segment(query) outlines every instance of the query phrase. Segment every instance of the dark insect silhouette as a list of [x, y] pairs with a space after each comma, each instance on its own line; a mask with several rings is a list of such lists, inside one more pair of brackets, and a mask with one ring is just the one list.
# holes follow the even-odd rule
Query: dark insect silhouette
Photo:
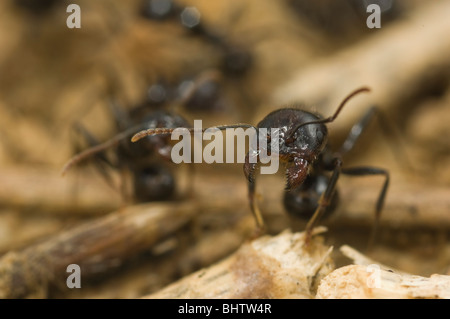
[[226, 76], [242, 76], [250, 69], [253, 63], [253, 54], [247, 48], [232, 41], [227, 37], [216, 33], [206, 26], [202, 21], [201, 14], [197, 8], [190, 6], [186, 7], [179, 5], [176, 1], [170, 0], [144, 0], [141, 11], [141, 15], [149, 19], [162, 21], [164, 20], [179, 21], [180, 25], [189, 31], [191, 35], [198, 37], [219, 48], [222, 55], [221, 64], [219, 68]]
[[226, 97], [226, 92], [223, 88], [222, 77], [219, 72], [212, 70], [205, 70], [195, 77], [188, 77], [173, 85], [162, 79], [148, 88], [146, 102], [140, 107], [145, 109], [149, 108], [158, 109], [170, 107], [174, 109], [179, 108], [190, 113], [199, 113], [203, 112], [209, 114], [227, 109], [230, 105]]
[[[119, 172], [130, 173], [132, 180], [132, 197], [139, 202], [170, 199], [176, 193], [176, 178], [169, 166], [172, 144], [170, 136], [149, 136], [145, 139], [143, 144], [138, 145], [131, 143], [129, 137], [138, 130], [144, 129], [188, 127], [190, 125], [186, 119], [180, 115], [181, 111], [190, 113], [201, 112], [211, 113], [223, 107], [227, 103], [225, 95], [221, 88], [221, 76], [214, 69], [203, 72], [195, 78], [187, 79], [176, 85], [172, 85], [163, 80], [150, 85], [142, 102], [128, 110], [125, 110], [114, 102], [110, 102], [110, 108], [116, 123], [118, 134], [105, 142], [101, 143], [79, 124], [76, 128], [88, 143], [89, 148], [76, 155], [66, 163], [62, 170], [63, 174], [76, 164], [88, 158], [93, 158], [98, 170], [107, 182], [114, 188], [119, 188], [113, 185], [108, 169], [118, 170]], [[126, 178], [122, 178], [121, 193], [126, 196]], [[107, 156], [106, 151], [115, 146], [114, 156]]]
[[[334, 121], [347, 102], [358, 93], [371, 91], [364, 87], [353, 92], [344, 99], [332, 116], [325, 118], [317, 114], [295, 108], [283, 108], [270, 113], [255, 127], [248, 124], [241, 124], [218, 126], [220, 130], [239, 127], [245, 128], [254, 127], [258, 133], [261, 128], [267, 132], [273, 129], [278, 130], [278, 150], [272, 150], [269, 141], [272, 136], [262, 137], [268, 139], [265, 154], [276, 155], [286, 166], [286, 194], [284, 200], [287, 210], [292, 214], [302, 216], [309, 219], [306, 229], [307, 235], [305, 240], [309, 241], [313, 227], [323, 215], [332, 211], [333, 206], [337, 205], [336, 184], [341, 173], [354, 176], [371, 175], [382, 175], [386, 178], [376, 204], [374, 232], [375, 233], [389, 183], [389, 175], [386, 170], [373, 167], [362, 167], [342, 168], [342, 156], [353, 147], [372, 116], [375, 109], [370, 110], [354, 127], [339, 152], [332, 153], [327, 141], [328, 135], [326, 124]], [[248, 181], [248, 191], [250, 206], [255, 219], [258, 233], [262, 233], [264, 229], [264, 221], [256, 203], [255, 191], [256, 187], [256, 170], [261, 165], [260, 156], [262, 150], [259, 145], [259, 148], [251, 150], [246, 155], [244, 167], [244, 173]], [[174, 130], [169, 128], [143, 130], [133, 136], [132, 141], [135, 142], [150, 135], [170, 134]], [[327, 172], [331, 172], [331, 176], [328, 176]]]
[[[173, 173], [167, 164], [170, 158], [171, 146], [169, 136], [151, 136], [138, 146], [129, 142], [129, 138], [137, 129], [163, 127], [177, 127], [189, 125], [187, 120], [176, 113], [164, 110], [151, 110], [141, 117], [142, 109], [136, 108], [128, 113], [114, 106], [114, 113], [120, 133], [105, 142], [100, 143], [86, 130], [78, 125], [78, 130], [83, 134], [90, 147], [69, 160], [63, 168], [63, 174], [69, 170], [72, 166], [88, 158], [94, 158], [98, 170], [109, 184], [113, 185], [108, 168], [131, 174], [133, 199], [140, 202], [170, 199], [174, 195], [176, 187], [176, 181]], [[115, 146], [114, 156], [107, 156], [106, 151]], [[127, 196], [125, 189], [125, 182], [122, 180], [122, 194]]]
[[42, 0], [38, 1], [32, 0], [14, 0], [13, 3], [18, 7], [28, 12], [37, 16], [38, 15], [43, 15], [48, 12], [52, 10], [58, 3], [60, 1], [54, 0]]
[[308, 23], [314, 29], [320, 31], [332, 41], [347, 39], [354, 39], [375, 30], [367, 28], [367, 19], [372, 11], [367, 12], [370, 4], [379, 6], [382, 17], [383, 26], [399, 18], [403, 15], [405, 11], [401, 2], [393, 0], [386, 1], [380, 0], [373, 0], [369, 1], [361, 0], [347, 0], [341, 1], [325, 0], [319, 1], [297, 0], [285, 0], [286, 4], [288, 5], [290, 10], [296, 14], [302, 22]]

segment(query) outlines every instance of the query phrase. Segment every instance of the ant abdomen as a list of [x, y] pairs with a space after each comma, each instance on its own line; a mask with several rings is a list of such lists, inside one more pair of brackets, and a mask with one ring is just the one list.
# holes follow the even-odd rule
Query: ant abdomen
[[[284, 195], [284, 200], [283, 200], [285, 209], [289, 215], [307, 221], [311, 218], [318, 207], [320, 197], [326, 189], [331, 179], [326, 175], [309, 175], [301, 185], [293, 189], [286, 191]], [[326, 209], [325, 209], [323, 217], [326, 218], [334, 211], [338, 204], [338, 193], [336, 189], [335, 191]]]

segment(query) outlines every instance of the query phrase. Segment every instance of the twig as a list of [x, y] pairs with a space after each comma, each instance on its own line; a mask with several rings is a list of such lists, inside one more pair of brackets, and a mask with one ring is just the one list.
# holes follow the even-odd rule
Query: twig
[[239, 248], [242, 243], [248, 239], [248, 233], [252, 231], [253, 222], [252, 217], [248, 216], [236, 224], [206, 231], [202, 231], [198, 236], [193, 236], [188, 233], [191, 227], [164, 241], [152, 248], [152, 255], [147, 258], [141, 258], [137, 264], [132, 263], [125, 271], [115, 272], [113, 276], [93, 285], [85, 286], [80, 289], [66, 290], [54, 293], [52, 297], [61, 298], [136, 298], [158, 291], [181, 277], [208, 266], [228, 256]]
[[353, 298], [357, 299], [364, 298], [397, 298], [450, 298], [450, 276], [440, 275], [435, 274], [428, 278], [398, 272], [371, 260], [353, 249], [349, 247], [345, 247], [344, 252], [355, 259], [356, 265], [345, 266], [334, 271], [324, 278], [319, 286], [316, 297], [319, 298]]
[[[0, 185], [0, 200], [4, 207], [20, 208], [30, 211], [52, 213], [62, 216], [80, 216], [94, 214], [104, 214], [120, 207], [120, 196], [105, 185], [84, 174], [80, 174], [80, 193], [75, 196], [72, 191], [73, 181], [71, 177], [61, 178], [56, 171], [21, 170], [1, 171], [2, 181]], [[448, 212], [450, 205], [450, 188], [442, 186], [425, 184], [423, 182], [411, 183], [393, 178], [387, 196], [380, 223], [401, 227], [426, 227], [444, 229], [450, 228], [450, 216]], [[237, 174], [211, 174], [197, 171], [193, 179], [184, 180], [179, 178], [180, 193], [187, 184], [191, 190], [199, 207], [217, 217], [233, 213], [240, 214], [250, 214], [247, 196], [247, 187], [245, 178], [238, 170]], [[351, 179], [346, 178], [339, 182], [340, 203], [333, 220], [333, 224], [346, 225], [372, 225], [374, 216], [374, 207], [381, 185], [371, 177]], [[283, 224], [273, 230], [280, 231], [289, 226], [282, 202], [284, 182], [280, 176], [260, 176], [257, 190], [260, 195], [261, 208], [269, 227], [272, 224]]]
[[46, 296], [49, 285], [66, 286], [65, 281], [68, 275], [66, 271], [68, 265], [75, 264], [80, 265], [82, 278], [104, 273], [119, 266], [128, 258], [148, 249], [154, 244], [176, 231], [190, 220], [196, 211], [195, 206], [191, 203], [187, 202], [182, 205], [170, 204], [149, 204], [130, 207], [62, 233], [40, 244], [34, 245], [20, 252], [11, 252], [3, 256], [0, 260], [0, 298], [42, 297]]
[[89, 174], [76, 172], [72, 175], [62, 178], [55, 169], [40, 169], [23, 166], [17, 167], [18, 166], [7, 169], [2, 169], [0, 173], [2, 180], [0, 184], [0, 202], [6, 207], [35, 212], [44, 212], [47, 214], [57, 214], [65, 216], [72, 214], [83, 216], [106, 214], [119, 207], [121, 203], [121, 199], [120, 194], [110, 188], [99, 178], [93, 178]]

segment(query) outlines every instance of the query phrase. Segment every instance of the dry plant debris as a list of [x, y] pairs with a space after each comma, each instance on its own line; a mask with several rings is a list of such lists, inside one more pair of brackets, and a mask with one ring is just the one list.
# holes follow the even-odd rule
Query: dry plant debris
[[390, 269], [373, 261], [347, 246], [344, 246], [340, 248], [344, 254], [353, 259], [354, 265], [350, 265], [339, 268], [332, 272], [323, 279], [320, 284], [317, 293], [316, 298], [344, 298], [365, 299], [369, 298], [376, 299], [414, 299], [437, 298], [446, 299], [450, 299], [450, 276], [435, 274], [429, 277], [430, 278], [407, 274]]
[[[315, 293], [317, 283], [334, 268], [330, 255], [332, 247], [327, 247], [321, 243], [321, 239], [317, 237], [305, 248], [304, 233], [294, 233], [287, 231], [273, 237], [265, 236], [245, 244], [236, 252], [226, 259], [208, 268], [200, 270], [179, 281], [174, 283], [154, 294], [146, 296], [146, 298], [226, 298], [230, 299], [285, 298], [312, 298]], [[321, 233], [325, 229], [315, 229], [315, 235]]]
[[[366, 29], [367, 12], [330, 0], [313, 5], [304, 0], [253, 0], [235, 1], [176, 0], [178, 4], [197, 6], [209, 31], [225, 35], [227, 40], [248, 46], [253, 58], [250, 70], [242, 76], [222, 76], [224, 108], [217, 112], [180, 111], [190, 120], [201, 118], [206, 126], [244, 122], [256, 124], [272, 110], [294, 102], [327, 116], [332, 113], [340, 100], [349, 92], [361, 86], [371, 86], [371, 94], [356, 98], [329, 128], [331, 146], [338, 146], [362, 112], [375, 104], [395, 126], [404, 144], [377, 124], [373, 124], [344, 160], [345, 167], [371, 165], [388, 169], [392, 177], [375, 246], [363, 254], [374, 217], [374, 204], [382, 182], [375, 177], [352, 179], [344, 176], [338, 181], [339, 206], [331, 219], [320, 221], [329, 231], [319, 229], [309, 250], [301, 245], [305, 222], [292, 219], [285, 212], [283, 201], [283, 176], [258, 176], [258, 200], [267, 224], [267, 236], [249, 241], [254, 225], [247, 199], [247, 187], [241, 164], [195, 165], [195, 174], [189, 175], [184, 167], [172, 166], [177, 182], [177, 193], [171, 201], [138, 204], [108, 186], [91, 163], [82, 163], [63, 178], [58, 173], [82, 142], [74, 133], [74, 125], [81, 124], [101, 143], [118, 132], [108, 101], [115, 98], [127, 111], [143, 100], [149, 86], [161, 81], [174, 86], [217, 68], [224, 55], [222, 47], [195, 36], [174, 21], [150, 21], [141, 17], [142, 1], [80, 1], [83, 25], [78, 31], [66, 28], [67, 10], [63, 1], [45, 11], [33, 12], [24, 1], [0, 1], [0, 177], [0, 297], [9, 298], [170, 298], [252, 298], [449, 298], [450, 252], [450, 149], [449, 131], [450, 75], [450, 4], [445, 0], [431, 2], [395, 0], [395, 10], [387, 12], [380, 29]], [[66, 267], [74, 262], [83, 268], [83, 289], [68, 289]], [[370, 288], [366, 283], [374, 278], [366, 267], [379, 264], [379, 288]], [[111, 170], [113, 179], [122, 182], [126, 172]], [[323, 25], [323, 17], [334, 20]]]

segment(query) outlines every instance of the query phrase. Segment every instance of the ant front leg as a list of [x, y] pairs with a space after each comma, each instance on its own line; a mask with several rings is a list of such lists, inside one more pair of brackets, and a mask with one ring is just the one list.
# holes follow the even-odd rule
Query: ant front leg
[[338, 179], [341, 172], [342, 161], [339, 157], [335, 157], [333, 161], [334, 167], [333, 173], [325, 191], [322, 194], [319, 200], [318, 205], [313, 215], [308, 222], [306, 228], [306, 234], [305, 241], [307, 245], [310, 241], [312, 235], [312, 231], [316, 223], [324, 213], [328, 207], [331, 203], [336, 189], [336, 184]]
[[248, 193], [251, 210], [256, 222], [255, 238], [264, 233], [264, 227], [265, 229], [263, 218], [256, 201], [256, 195], [255, 191], [256, 185], [255, 181], [256, 175], [256, 171], [260, 164], [258, 160], [258, 156], [256, 152], [248, 152], [245, 159], [244, 169], [244, 173], [248, 181]]
[[361, 118], [357, 123], [353, 125], [353, 126], [341, 147], [338, 153], [342, 158], [344, 155], [353, 149], [356, 143], [375, 117], [381, 128], [381, 132], [389, 139], [395, 138], [395, 143], [389, 143], [389, 145], [396, 145], [392, 148], [394, 153], [402, 160], [402, 163], [406, 163], [408, 167], [412, 168], [413, 166], [410, 162], [410, 157], [407, 155], [405, 142], [397, 128], [381, 110], [375, 106], [372, 106]]
[[[106, 155], [105, 152], [98, 152], [93, 158], [93, 163], [100, 174], [104, 179], [109, 186], [113, 189], [117, 188], [110, 173], [109, 174], [108, 168], [114, 168], [117, 166], [111, 162]], [[74, 126], [75, 131], [82, 136], [83, 139], [85, 140], [89, 147], [94, 147], [100, 144], [100, 143], [83, 125], [79, 123], [75, 123]]]
[[382, 209], [385, 201], [385, 198], [389, 184], [390, 179], [389, 172], [385, 170], [380, 168], [370, 167], [353, 167], [349, 168], [342, 169], [342, 173], [346, 175], [356, 176], [379, 175], [384, 175], [385, 179], [384, 183], [379, 195], [376, 203], [375, 214], [375, 221], [369, 241], [369, 249], [372, 245], [374, 243], [378, 227]]

